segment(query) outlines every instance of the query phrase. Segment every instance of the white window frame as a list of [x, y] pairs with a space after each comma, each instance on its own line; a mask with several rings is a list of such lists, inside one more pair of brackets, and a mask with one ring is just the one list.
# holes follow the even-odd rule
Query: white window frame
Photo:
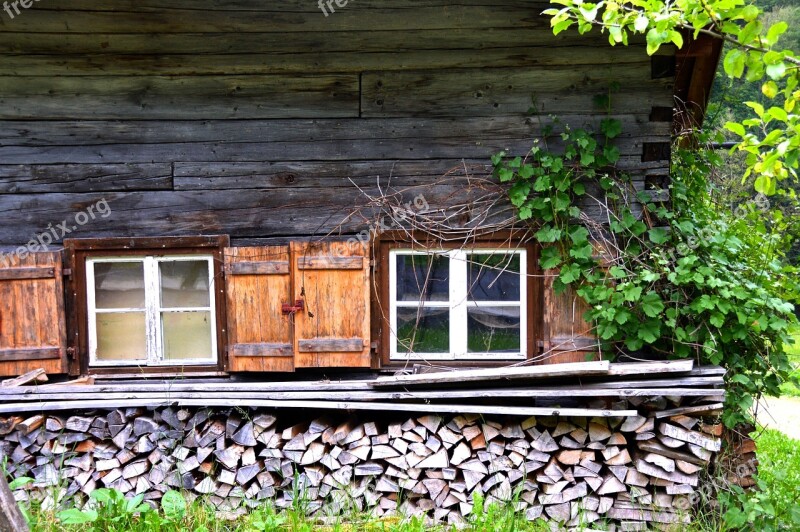
[[[214, 264], [212, 255], [169, 255], [165, 256], [136, 256], [87, 258], [86, 263], [86, 277], [88, 329], [89, 365], [95, 367], [216, 365], [218, 360]], [[94, 268], [96, 263], [113, 263], [138, 262], [143, 263], [145, 296], [145, 326], [147, 355], [146, 359], [110, 361], [106, 360], [97, 360], [97, 350], [98, 346], [96, 318], [98, 313], [141, 313], [143, 309], [96, 309], [96, 302]], [[207, 358], [165, 360], [164, 355], [162, 322], [161, 317], [163, 312], [208, 312], [210, 316], [211, 356]], [[203, 261], [207, 263], [209, 276], [209, 307], [161, 307], [161, 278], [159, 265], [163, 262], [180, 262], [183, 261]]]
[[[527, 253], [525, 249], [505, 249], [471, 248], [463, 249], [422, 251], [405, 249], [392, 249], [389, 254], [390, 344], [390, 361], [419, 360], [526, 360], [528, 327], [527, 304]], [[468, 294], [468, 255], [487, 254], [520, 255], [520, 300], [516, 301], [497, 302], [469, 301]], [[396, 257], [402, 255], [440, 255], [449, 257], [449, 301], [421, 301], [403, 302], [397, 300], [397, 262]], [[468, 308], [481, 306], [494, 307], [507, 306], [520, 308], [520, 353], [485, 352], [469, 352], [467, 331], [468, 323]], [[449, 341], [449, 353], [410, 353], [398, 352], [397, 321], [398, 307], [415, 308], [448, 308], [450, 320]]]

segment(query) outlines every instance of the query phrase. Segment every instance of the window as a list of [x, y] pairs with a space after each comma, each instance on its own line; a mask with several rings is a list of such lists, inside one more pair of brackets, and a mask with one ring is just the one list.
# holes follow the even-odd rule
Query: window
[[173, 365], [216, 364], [217, 358], [217, 339], [213, 257], [209, 255], [190, 255], [186, 256], [135, 256], [90, 258], [86, 260], [86, 281], [88, 325], [89, 366], [146, 365], [150, 366]]
[[389, 252], [390, 360], [420, 359], [425, 360], [446, 360], [525, 359], [528, 333], [526, 265], [526, 250], [509, 250], [489, 249], [422, 251], [394, 249]]

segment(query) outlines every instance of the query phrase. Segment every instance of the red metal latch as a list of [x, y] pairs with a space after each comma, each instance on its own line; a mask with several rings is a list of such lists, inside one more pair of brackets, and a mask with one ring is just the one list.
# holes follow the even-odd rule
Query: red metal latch
[[305, 308], [304, 300], [300, 299], [296, 300], [294, 305], [284, 303], [281, 308], [282, 314], [286, 315], [290, 314], [294, 314], [299, 311], [303, 311]]

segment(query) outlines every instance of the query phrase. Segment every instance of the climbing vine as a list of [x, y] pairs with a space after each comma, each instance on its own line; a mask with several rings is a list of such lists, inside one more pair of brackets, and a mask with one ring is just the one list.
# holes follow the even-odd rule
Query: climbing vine
[[[788, 327], [797, 322], [790, 301], [796, 297], [798, 285], [782, 254], [789, 247], [779, 227], [780, 217], [764, 206], [765, 196], [733, 209], [717, 204], [708, 177], [716, 161], [712, 153], [676, 148], [668, 202], [660, 201], [651, 192], [636, 192], [629, 179], [614, 167], [620, 155], [612, 141], [622, 133], [619, 121], [609, 118], [601, 121], [599, 133], [567, 127], [538, 141], [526, 157], [510, 157], [502, 152], [493, 158], [495, 176], [509, 185], [509, 196], [520, 217], [535, 226], [535, 239], [541, 244], [540, 265], [558, 275], [553, 284], [556, 291], [570, 287], [591, 307], [585, 318], [595, 325], [595, 331], [610, 356], [623, 352], [635, 357], [694, 358], [703, 363], [722, 364], [729, 370], [725, 422], [729, 427], [751, 419], [752, 400], [762, 394], [777, 395], [791, 368], [785, 349], [791, 340]], [[585, 213], [590, 209], [601, 209], [608, 223], [597, 224]]]

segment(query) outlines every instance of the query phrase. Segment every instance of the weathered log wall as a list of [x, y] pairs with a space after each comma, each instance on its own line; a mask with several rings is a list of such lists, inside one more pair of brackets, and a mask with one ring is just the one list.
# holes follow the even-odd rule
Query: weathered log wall
[[[703, 473], [721, 447], [721, 426], [715, 420], [670, 414], [665, 409], [683, 404], [683, 411], [699, 400], [656, 397], [616, 402], [614, 408], [637, 408], [641, 415], [611, 418], [560, 417], [494, 418], [475, 414], [439, 416], [435, 415], [365, 414], [359, 419], [342, 414], [296, 413], [249, 409], [135, 408], [0, 417], [0, 454], [8, 455], [10, 475], [34, 477], [35, 483], [15, 493], [19, 500], [80, 496], [100, 487], [116, 488], [130, 496], [142, 492], [147, 500], [157, 501], [166, 490], [177, 489], [205, 500], [227, 514], [270, 500], [279, 508], [287, 508], [300, 493], [314, 517], [324, 519], [352, 507], [378, 515], [423, 515], [433, 520], [460, 523], [472, 513], [476, 494], [490, 503], [511, 504], [531, 520], [541, 517], [569, 525], [605, 520], [622, 526], [621, 530], [643, 530], [688, 521], [696, 492], [703, 490]], [[65, 490], [46, 490], [57, 485]]]
[[[312, 1], [257, 2], [253, 0], [139, 3], [126, 0], [72, 1], [55, 0], [35, 4], [14, 17], [0, 16], [0, 205], [5, 217], [0, 230], [0, 246], [16, 246], [105, 198], [113, 211], [71, 231], [70, 237], [230, 234], [234, 245], [328, 234], [363, 198], [347, 177], [374, 194], [377, 180], [401, 187], [428, 183], [464, 160], [485, 165], [490, 155], [503, 149], [523, 154], [553, 113], [578, 128], [607, 114], [596, 102], [613, 88], [610, 112], [624, 121], [621, 165], [632, 172], [641, 189], [647, 177], [665, 176], [667, 161], [643, 161], [645, 145], [669, 140], [671, 115], [653, 111], [672, 108], [673, 73], [662, 57], [652, 62], [641, 43], [611, 48], [602, 36], [552, 35], [547, 18], [540, 15], [546, 4], [526, 1], [477, 2], [358, 0], [325, 16]], [[447, 204], [456, 185], [424, 192], [431, 207]], [[348, 220], [342, 232], [357, 233], [363, 220]]]

